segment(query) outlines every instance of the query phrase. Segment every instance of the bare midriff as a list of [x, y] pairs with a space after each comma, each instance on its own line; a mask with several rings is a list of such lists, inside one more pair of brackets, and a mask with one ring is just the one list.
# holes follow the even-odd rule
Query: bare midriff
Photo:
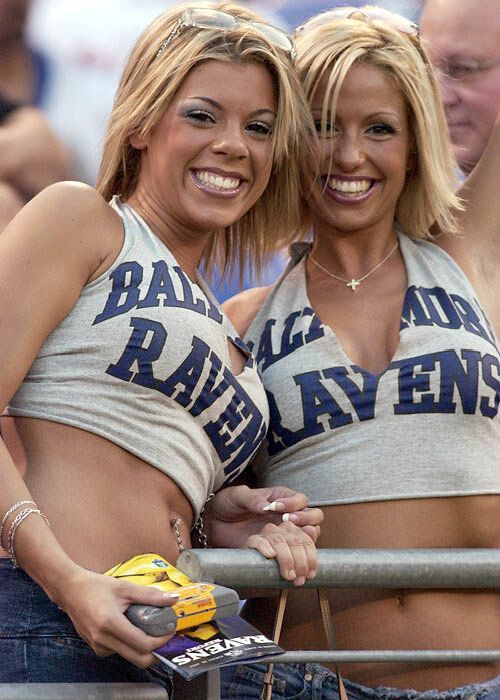
[[[329, 595], [337, 647], [345, 650], [366, 649], [500, 649], [500, 596], [499, 591], [437, 590], [332, 589]], [[324, 507], [325, 518], [318, 547], [326, 548], [496, 548], [500, 546], [500, 496], [469, 496], [465, 497], [417, 499]], [[344, 676], [355, 682], [374, 687], [380, 685], [421, 690], [434, 688], [441, 690], [491, 679], [500, 673], [500, 664], [448, 665], [436, 664], [422, 665], [394, 663], [374, 663], [370, 664], [347, 664], [341, 669]], [[327, 649], [315, 590], [294, 590], [289, 598], [284, 625], [280, 641], [286, 649]], [[271, 633], [276, 601], [275, 597], [249, 600], [246, 615], [263, 631]]]
[[180, 518], [179, 529], [184, 544], [189, 547], [189, 534], [193, 513], [189, 502], [177, 484], [161, 471], [113, 443], [92, 433], [62, 424], [31, 418], [15, 418], [15, 425], [24, 450], [26, 467], [24, 478], [33, 498], [48, 517], [53, 533], [65, 551], [77, 564], [97, 572], [103, 572], [118, 563], [138, 554], [155, 552], [174, 564], [179, 554], [179, 546], [171, 526], [172, 518]]

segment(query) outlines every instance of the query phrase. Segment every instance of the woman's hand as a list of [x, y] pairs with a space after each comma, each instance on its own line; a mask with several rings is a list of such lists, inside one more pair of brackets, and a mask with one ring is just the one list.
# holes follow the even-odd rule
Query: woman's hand
[[282, 486], [254, 489], [243, 485], [223, 489], [207, 505], [206, 525], [209, 543], [214, 546], [255, 548], [268, 558], [277, 558], [282, 576], [298, 585], [302, 584], [306, 577], [311, 578], [315, 575], [317, 565], [315, 545], [320, 532], [320, 524], [323, 519], [322, 510], [315, 508], [307, 508], [307, 498], [302, 494]]
[[205, 525], [210, 546], [237, 548], [242, 547], [250, 536], [259, 533], [266, 524], [272, 523], [277, 525], [285, 521], [292, 523], [305, 531], [315, 543], [319, 535], [319, 526], [323, 519], [323, 512], [317, 508], [307, 508], [307, 499], [305, 495], [288, 488], [280, 486], [252, 489], [245, 485], [224, 488], [207, 504], [205, 512]]
[[139, 603], [161, 607], [172, 605], [177, 601], [177, 594], [164, 592], [149, 586], [142, 586], [78, 568], [74, 576], [64, 584], [60, 600], [56, 601], [71, 619], [78, 633], [98, 656], [105, 656], [116, 653], [140, 668], [145, 668], [155, 663], [156, 659], [151, 652], [165, 643], [174, 635], [170, 634], [160, 637], [151, 637], [134, 625], [123, 615], [132, 603]]
[[278, 564], [281, 576], [286, 580], [291, 581], [297, 586], [303, 585], [306, 579], [312, 579], [316, 575], [317, 567], [317, 552], [315, 544], [317, 538], [312, 538], [301, 528], [289, 522], [283, 522], [277, 526], [270, 523], [264, 526], [260, 533], [249, 537], [245, 545], [247, 547], [256, 549], [267, 558], [275, 558]]

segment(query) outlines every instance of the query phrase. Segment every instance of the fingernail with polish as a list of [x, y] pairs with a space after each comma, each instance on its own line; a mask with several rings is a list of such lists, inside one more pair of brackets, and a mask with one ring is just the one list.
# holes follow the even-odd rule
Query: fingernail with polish
[[275, 511], [276, 509], [277, 503], [278, 502], [274, 501], [269, 504], [263, 507], [263, 510], [266, 511]]

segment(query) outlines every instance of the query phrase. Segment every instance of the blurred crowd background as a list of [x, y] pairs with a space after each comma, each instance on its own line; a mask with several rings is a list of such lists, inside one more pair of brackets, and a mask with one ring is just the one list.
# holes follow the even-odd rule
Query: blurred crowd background
[[[50, 0], [0, 0], [0, 5], [5, 7], [6, 13], [12, 5], [11, 17], [0, 18], [1, 31], [22, 31], [23, 10], [26, 9], [25, 42], [36, 58], [31, 97], [47, 116], [56, 133], [70, 149], [73, 161], [74, 177], [94, 184], [99, 160], [101, 141], [119, 76], [129, 51], [144, 27], [155, 17], [173, 3], [166, 0]], [[359, 5], [363, 2], [336, 3], [331, 0], [251, 0], [240, 4], [249, 6], [274, 24], [290, 30], [304, 22], [310, 16], [339, 4]], [[418, 16], [420, 2], [416, 0], [386, 0], [375, 3], [414, 18]]]

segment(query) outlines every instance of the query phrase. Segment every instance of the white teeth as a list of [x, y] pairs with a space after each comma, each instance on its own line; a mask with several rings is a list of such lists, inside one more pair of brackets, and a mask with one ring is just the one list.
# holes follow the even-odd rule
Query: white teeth
[[238, 188], [241, 182], [240, 178], [225, 177], [219, 176], [209, 172], [210, 171], [196, 171], [195, 176], [200, 182], [215, 189], [224, 190], [234, 190]]
[[347, 181], [333, 177], [328, 178], [328, 187], [331, 189], [336, 190], [345, 194], [358, 194], [366, 192], [370, 188], [371, 182], [370, 180], [365, 180]]

